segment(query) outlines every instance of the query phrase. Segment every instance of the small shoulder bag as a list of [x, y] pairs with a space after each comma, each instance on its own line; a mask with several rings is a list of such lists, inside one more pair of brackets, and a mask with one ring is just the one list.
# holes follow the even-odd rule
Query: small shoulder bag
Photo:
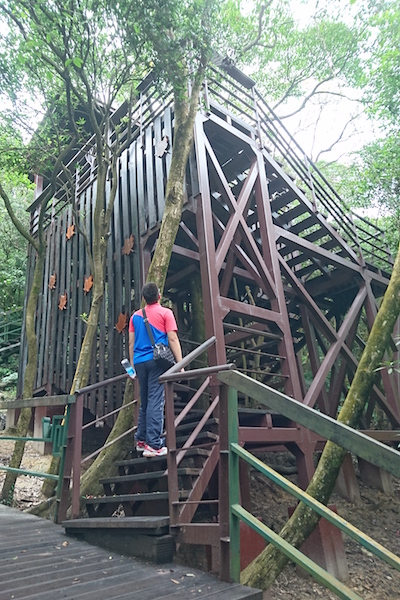
[[174, 365], [176, 362], [174, 356], [170, 347], [162, 343], [155, 344], [154, 338], [146, 314], [145, 309], [142, 309], [142, 312], [144, 320], [153, 350], [153, 359], [156, 363], [164, 372]]

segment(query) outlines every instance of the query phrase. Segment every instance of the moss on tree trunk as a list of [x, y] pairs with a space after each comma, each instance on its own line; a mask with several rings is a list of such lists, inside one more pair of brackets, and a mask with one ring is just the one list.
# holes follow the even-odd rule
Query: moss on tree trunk
[[165, 205], [163, 217], [157, 243], [147, 276], [147, 281], [154, 281], [162, 292], [163, 291], [173, 248], [181, 219], [184, 196], [183, 186], [186, 167], [193, 139], [193, 129], [198, 106], [198, 100], [201, 78], [199, 77], [197, 82], [193, 85], [191, 95], [182, 94], [182, 90], [174, 91], [175, 127], [170, 170], [168, 176], [165, 194]]
[[[100, 478], [118, 475], [118, 470], [116, 466], [116, 460], [124, 460], [128, 455], [134, 444], [133, 432], [132, 432], [101, 451], [87, 471], [84, 474], [81, 480], [81, 496], [89, 495], [97, 495], [105, 492], [99, 482]], [[106, 444], [111, 442], [117, 438], [134, 425], [134, 415], [133, 404], [119, 412], [118, 417], [107, 439]], [[134, 385], [132, 380], [128, 379], [126, 384], [123, 403], [125, 405], [134, 399]]]
[[[400, 251], [398, 251], [391, 278], [380, 308], [373, 325], [350, 388], [337, 420], [342, 423], [354, 428], [356, 427], [371, 393], [379, 367], [385, 352], [388, 348], [395, 324], [400, 312]], [[328, 502], [334, 487], [346, 451], [328, 440], [326, 444], [315, 472], [306, 492], [324, 504]], [[242, 572], [241, 579], [242, 583], [265, 590], [271, 585], [289, 560], [271, 544]], [[300, 503], [289, 520], [281, 531], [280, 536], [298, 549], [318, 523], [319, 516], [315, 513]]]

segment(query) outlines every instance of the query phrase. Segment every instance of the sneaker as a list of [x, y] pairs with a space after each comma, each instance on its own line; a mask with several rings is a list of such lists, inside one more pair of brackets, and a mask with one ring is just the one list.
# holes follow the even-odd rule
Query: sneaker
[[145, 450], [146, 446], [145, 442], [140, 440], [136, 442], [136, 451], [139, 452], [143, 452]]
[[143, 452], [143, 457], [156, 457], [163, 456], [167, 455], [167, 448], [164, 446], [158, 449], [154, 449], [148, 445], [146, 444], [145, 448]]

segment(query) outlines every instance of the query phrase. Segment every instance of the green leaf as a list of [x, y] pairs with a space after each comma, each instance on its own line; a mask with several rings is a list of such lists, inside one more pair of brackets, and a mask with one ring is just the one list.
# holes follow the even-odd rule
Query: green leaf
[[83, 60], [81, 58], [77, 57], [75, 57], [72, 62], [77, 68], [81, 68], [83, 64]]

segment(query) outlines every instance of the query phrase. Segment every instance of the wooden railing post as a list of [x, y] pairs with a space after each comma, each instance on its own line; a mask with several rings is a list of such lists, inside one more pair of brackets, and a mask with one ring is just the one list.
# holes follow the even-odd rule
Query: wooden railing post
[[232, 580], [240, 582], [240, 520], [231, 510], [232, 505], [239, 504], [240, 500], [239, 483], [239, 456], [231, 450], [231, 443], [238, 443], [238, 408], [237, 391], [233, 388], [229, 386], [228, 393], [228, 428], [229, 450], [229, 524], [230, 550], [230, 575]]
[[73, 417], [73, 426], [72, 451], [73, 455], [72, 464], [73, 473], [72, 482], [72, 497], [71, 518], [74, 519], [79, 517], [80, 503], [80, 487], [81, 465], [82, 439], [83, 409], [83, 394], [78, 394], [76, 397], [76, 402]]
[[230, 550], [229, 527], [230, 508], [229, 491], [229, 450], [228, 427], [228, 387], [221, 384], [220, 389], [219, 416], [219, 440], [220, 448], [219, 471], [219, 515], [220, 537], [220, 569], [219, 575], [222, 581], [230, 581]]
[[172, 382], [165, 383], [165, 421], [168, 451], [167, 458], [168, 480], [168, 495], [170, 522], [170, 528], [179, 523], [179, 515], [178, 513], [179, 507], [178, 503], [179, 499], [178, 476], [177, 472], [176, 449], [175, 414], [174, 413], [174, 395], [173, 391], [174, 385]]

